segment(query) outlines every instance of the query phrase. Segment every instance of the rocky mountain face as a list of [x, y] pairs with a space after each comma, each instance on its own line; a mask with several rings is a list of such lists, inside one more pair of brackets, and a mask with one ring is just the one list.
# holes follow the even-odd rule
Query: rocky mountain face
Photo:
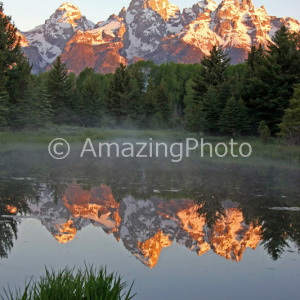
[[77, 6], [70, 3], [65, 3], [56, 10], [44, 24], [36, 27], [34, 29], [27, 32], [20, 32], [23, 36], [22, 46], [25, 54], [33, 65], [33, 72], [36, 73], [45, 70], [46, 67], [54, 61], [57, 56], [62, 54], [66, 44], [74, 35], [77, 30], [83, 30], [83, 31], [94, 28], [95, 24], [85, 18], [81, 13]]
[[224, 215], [212, 227], [208, 227], [205, 218], [198, 213], [199, 207], [193, 200], [179, 199], [166, 201], [155, 196], [148, 200], [141, 200], [128, 196], [119, 203], [115, 200], [110, 188], [103, 184], [88, 191], [81, 188], [78, 184], [74, 183], [66, 188], [63, 198], [56, 205], [46, 191], [41, 196], [42, 201], [38, 204], [29, 204], [31, 217], [38, 218], [59, 243], [69, 243], [76, 237], [76, 233], [83, 228], [90, 225], [100, 227], [108, 234], [113, 234], [117, 241], [121, 241], [128, 251], [144, 264], [151, 268], [156, 267], [162, 248], [168, 248], [174, 242], [195, 252], [199, 256], [211, 251], [229, 260], [240, 261], [246, 248], [255, 249], [261, 240], [261, 227], [250, 224], [246, 224], [242, 213], [235, 204], [229, 201], [224, 202]]
[[264, 7], [255, 8], [250, 0], [223, 0], [218, 6], [213, 0], [204, 0], [182, 11], [176, 6], [171, 4], [166, 0], [132, 0], [128, 8], [123, 8], [118, 15], [112, 15], [105, 21], [94, 24], [82, 16], [77, 6], [70, 3], [63, 3], [45, 23], [27, 32], [20, 32], [23, 50], [25, 54], [33, 65], [33, 72], [37, 73], [46, 69], [58, 55], [61, 55], [69, 70], [77, 74], [87, 67], [94, 68], [96, 72], [106, 73], [113, 72], [120, 63], [126, 64], [143, 59], [150, 59], [157, 63], [172, 61], [183, 63], [192, 63], [199, 62], [204, 55], [208, 55], [212, 47], [216, 44], [228, 53], [234, 64], [244, 61], [251, 46], [261, 44], [266, 47], [276, 31], [284, 24], [292, 31], [300, 31], [300, 25], [298, 21], [288, 17], [280, 18], [268, 15]]

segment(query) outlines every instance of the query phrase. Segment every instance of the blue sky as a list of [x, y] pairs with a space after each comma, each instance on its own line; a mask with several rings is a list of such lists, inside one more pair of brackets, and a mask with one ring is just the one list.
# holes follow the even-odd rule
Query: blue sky
[[[43, 24], [44, 22], [62, 3], [67, 1], [61, 0], [5, 0], [1, 0], [4, 4], [5, 13], [12, 16], [18, 29], [25, 31], [33, 28], [38, 25]], [[82, 14], [92, 21], [95, 22], [106, 20], [112, 13], [118, 13], [123, 6], [128, 7], [130, 0], [123, 1], [117, 0], [75, 0], [70, 2], [77, 5], [80, 9]], [[257, 7], [264, 5], [269, 15], [275, 15], [279, 17], [290, 16], [300, 21], [300, 0], [290, 0], [286, 1], [282, 0], [252, 0], [253, 4]], [[182, 9], [186, 7], [190, 7], [198, 1], [196, 0], [168, 0], [172, 3], [177, 5]], [[222, 0], [215, 0], [219, 4]]]

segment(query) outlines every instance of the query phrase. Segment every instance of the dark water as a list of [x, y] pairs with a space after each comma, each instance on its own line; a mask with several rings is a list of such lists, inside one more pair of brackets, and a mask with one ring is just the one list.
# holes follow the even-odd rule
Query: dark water
[[8, 284], [22, 286], [26, 280], [43, 274], [45, 266], [60, 269], [67, 267], [83, 267], [85, 263], [101, 266], [106, 264], [108, 271], [116, 271], [127, 281], [135, 280], [134, 291], [138, 293], [136, 299], [300, 299], [300, 167], [266, 162], [237, 163], [224, 160], [212, 161], [189, 158], [178, 164], [164, 160], [104, 159], [70, 157], [62, 161], [55, 161], [43, 150], [20, 149], [0, 153], [0, 289]]

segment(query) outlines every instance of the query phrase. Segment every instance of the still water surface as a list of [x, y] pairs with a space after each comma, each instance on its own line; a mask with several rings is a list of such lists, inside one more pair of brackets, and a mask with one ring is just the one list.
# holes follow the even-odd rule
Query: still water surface
[[299, 166], [261, 162], [238, 163], [224, 160], [207, 161], [191, 158], [178, 164], [163, 160], [101, 159], [88, 158], [80, 160], [74, 155], [63, 161], [52, 161], [44, 151], [21, 150], [1, 152], [0, 166], [0, 289], [8, 284], [22, 286], [26, 280], [44, 274], [44, 268], [83, 267], [85, 263], [106, 267], [110, 271], [116, 271], [128, 282], [135, 280], [134, 289], [138, 299], [300, 299], [300, 183], [300, 170]]

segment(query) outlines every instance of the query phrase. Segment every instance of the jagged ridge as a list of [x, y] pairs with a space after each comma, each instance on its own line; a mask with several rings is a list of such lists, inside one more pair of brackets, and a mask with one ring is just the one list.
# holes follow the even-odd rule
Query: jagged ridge
[[70, 3], [63, 3], [45, 23], [27, 32], [20, 32], [23, 51], [33, 65], [33, 72], [37, 73], [46, 69], [58, 55], [62, 55], [63, 60], [67, 65], [70, 71], [78, 73], [87, 67], [93, 68], [98, 72], [106, 73], [113, 72], [120, 63], [130, 63], [140, 59], [150, 59], [157, 63], [171, 61], [185, 63], [192, 63], [199, 62], [204, 55], [208, 55], [213, 45], [217, 45], [227, 51], [234, 64], [244, 61], [251, 46], [261, 44], [266, 47], [277, 29], [284, 23], [291, 31], [299, 31], [300, 27], [299, 22], [291, 18], [279, 18], [268, 15], [264, 7], [255, 8], [250, 0], [224, 0], [218, 6], [213, 0], [204, 0], [182, 11], [176, 6], [171, 4], [166, 0], [132, 0], [127, 10], [123, 8], [118, 15], [112, 15], [105, 21], [94, 24], [82, 16], [78, 7]]

